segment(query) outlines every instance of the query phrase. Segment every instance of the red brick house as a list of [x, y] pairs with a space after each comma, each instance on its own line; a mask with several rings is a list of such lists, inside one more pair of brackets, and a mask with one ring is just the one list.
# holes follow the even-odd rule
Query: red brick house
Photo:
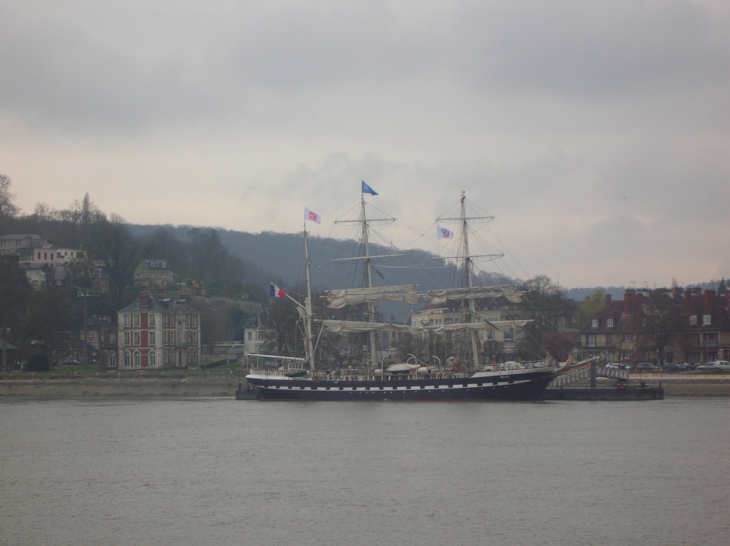
[[199, 366], [201, 354], [201, 341], [200, 312], [190, 306], [186, 299], [159, 298], [143, 291], [138, 301], [118, 311], [118, 351], [117, 362], [119, 370], [171, 367], [181, 368]]

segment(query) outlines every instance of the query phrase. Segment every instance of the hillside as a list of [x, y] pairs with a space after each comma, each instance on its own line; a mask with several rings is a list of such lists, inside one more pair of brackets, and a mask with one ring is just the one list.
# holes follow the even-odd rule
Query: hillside
[[[301, 234], [268, 232], [252, 233], [219, 229], [219, 234], [222, 242], [230, 252], [243, 259], [246, 265], [246, 282], [267, 284], [272, 281], [290, 288], [305, 279], [303, 241]], [[420, 292], [432, 289], [458, 285], [460, 277], [456, 266], [426, 251], [415, 249], [401, 251], [380, 245], [370, 244], [371, 255], [403, 254], [378, 263], [376, 285], [399, 284], [417, 284]], [[352, 262], [338, 263], [334, 260], [358, 255], [359, 243], [353, 240], [340, 240], [309, 235], [309, 246], [313, 288], [318, 289], [328, 289], [360, 286], [362, 282], [361, 268], [352, 268]], [[157, 225], [129, 225], [136, 236], [144, 236], [161, 227]], [[164, 226], [176, 237], [183, 240], [187, 237], [189, 226]], [[486, 283], [509, 283], [513, 281], [503, 276], [496, 275], [482, 280]]]

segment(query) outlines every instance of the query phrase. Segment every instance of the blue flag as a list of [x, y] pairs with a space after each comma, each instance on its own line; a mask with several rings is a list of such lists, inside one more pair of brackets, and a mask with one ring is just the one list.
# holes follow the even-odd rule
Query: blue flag
[[373, 190], [370, 186], [363, 181], [362, 182], [362, 193], [368, 193], [372, 195], [378, 195], [378, 193]]

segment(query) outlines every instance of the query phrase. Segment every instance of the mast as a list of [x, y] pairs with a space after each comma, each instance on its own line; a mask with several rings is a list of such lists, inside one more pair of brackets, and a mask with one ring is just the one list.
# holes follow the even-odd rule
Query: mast
[[[366, 204], [363, 192], [361, 195], [361, 221], [362, 237], [365, 255], [363, 265], [363, 285], [367, 288], [372, 288], [372, 261], [369, 250], [369, 237], [368, 230], [369, 230], [366, 213]], [[377, 367], [377, 339], [375, 331], [369, 331], [370, 361], [374, 371]], [[375, 322], [375, 308], [374, 303], [367, 302], [368, 316], [368, 322]]]
[[305, 301], [305, 332], [306, 342], [305, 347], [306, 353], [306, 358], [309, 364], [312, 373], [315, 368], [313, 341], [313, 330], [312, 326], [313, 312], [311, 282], [310, 268], [311, 262], [309, 258], [307, 232], [305, 221], [304, 226], [304, 242], [305, 258], [306, 280], [307, 295]]
[[[357, 220], [341, 220], [334, 222], [337, 224], [359, 224], [361, 231], [361, 242], [363, 246], [364, 255], [350, 258], [340, 258], [332, 261], [337, 262], [356, 260], [363, 261], [363, 280], [362, 284], [364, 289], [373, 289], [373, 265], [374, 259], [385, 258], [391, 258], [404, 255], [402, 254], [376, 255], [370, 255], [369, 242], [369, 228], [374, 222], [387, 223], [393, 222], [395, 218], [384, 218], [368, 219], [366, 212], [366, 202], [364, 196], [365, 192], [377, 195], [363, 181], [363, 188], [361, 194], [361, 204], [360, 218]], [[375, 331], [370, 331], [369, 336], [370, 362], [373, 369], [377, 369], [377, 339]], [[367, 318], [368, 322], [375, 322], [375, 304], [371, 301], [367, 301]]]
[[[466, 216], [465, 192], [462, 192], [460, 205], [461, 211], [462, 236], [463, 246], [464, 287], [472, 289], [473, 283], [472, 261], [469, 250], [468, 229], [468, 220]], [[479, 349], [477, 332], [473, 330], [470, 331], [474, 370], [477, 370], [479, 362]], [[476, 322], [476, 307], [475, 300], [471, 298], [467, 300], [468, 304], [468, 316], [467, 318], [469, 322]], [[466, 303], [462, 301], [463, 308], [466, 309]]]
[[[473, 264], [474, 258], [487, 258], [492, 259], [501, 257], [503, 254], [471, 255], [469, 247], [469, 220], [493, 220], [493, 216], [471, 217], [467, 217], [466, 212], [466, 201], [465, 192], [462, 192], [460, 202], [460, 216], [453, 218], [442, 217], [437, 220], [453, 221], [457, 222], [461, 225], [462, 247], [461, 249], [462, 255], [458, 256], [453, 256], [450, 258], [460, 260], [463, 268], [462, 288], [457, 290], [451, 290], [462, 293], [463, 297], [469, 302], [462, 301], [463, 322], [469, 323], [477, 321], [476, 306], [474, 298], [469, 296], [468, 292], [473, 288]], [[479, 346], [477, 334], [475, 330], [471, 328], [471, 345], [473, 356], [473, 363], [475, 371], [479, 363]]]

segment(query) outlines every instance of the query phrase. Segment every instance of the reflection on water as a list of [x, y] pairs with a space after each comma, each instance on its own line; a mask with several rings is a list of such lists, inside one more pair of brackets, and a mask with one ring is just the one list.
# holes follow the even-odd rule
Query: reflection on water
[[669, 399], [664, 401], [611, 403], [555, 402], [541, 404], [293, 403], [238, 402], [220, 399], [143, 401], [15, 401], [0, 402], [0, 543], [4, 545], [167, 544], [594, 544], [725, 544], [730, 532], [730, 455], [729, 399]]

